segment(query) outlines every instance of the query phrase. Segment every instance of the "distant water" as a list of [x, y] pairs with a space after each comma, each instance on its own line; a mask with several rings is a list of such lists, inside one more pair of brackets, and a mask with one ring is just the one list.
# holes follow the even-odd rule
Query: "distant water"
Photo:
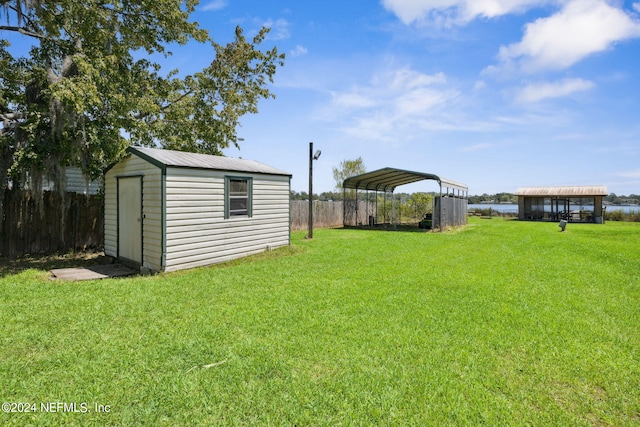
[[494, 212], [495, 211], [502, 213], [514, 213], [514, 214], [518, 212], [518, 204], [469, 204], [467, 209], [487, 209], [491, 208]]
[[[488, 209], [490, 208], [495, 211], [502, 213], [518, 213], [518, 204], [469, 204], [467, 209]], [[609, 212], [618, 211], [622, 211], [625, 213], [636, 213], [640, 212], [640, 206], [618, 206], [610, 205], [606, 207], [606, 211]], [[571, 205], [571, 210], [581, 210], [579, 209], [588, 210], [593, 210], [593, 206], [585, 205]]]

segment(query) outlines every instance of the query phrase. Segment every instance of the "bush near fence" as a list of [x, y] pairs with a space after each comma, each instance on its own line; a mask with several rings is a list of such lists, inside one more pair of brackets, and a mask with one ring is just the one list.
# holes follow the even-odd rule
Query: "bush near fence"
[[42, 206], [38, 205], [36, 197], [30, 191], [14, 190], [6, 190], [4, 199], [3, 210], [0, 214], [0, 256], [16, 257], [31, 254], [50, 254], [58, 252], [66, 252], [79, 249], [102, 248], [104, 239], [103, 227], [103, 200], [101, 196], [67, 193], [64, 197], [56, 192], [43, 191]]
[[507, 218], [517, 218], [518, 214], [517, 211], [498, 211], [494, 209], [490, 208], [472, 208], [468, 210], [468, 215], [471, 216], [494, 217], [492, 216]]
[[[617, 221], [636, 222], [640, 222], [640, 210], [636, 211], [625, 212], [620, 210], [605, 211], [604, 217], [605, 221]], [[518, 216], [517, 212], [502, 212], [488, 208], [474, 208], [468, 210], [468, 216], [483, 216], [488, 217], [495, 216], [499, 216], [507, 218], [514, 218]]]
[[604, 215], [605, 221], [617, 221], [636, 222], [640, 222], [640, 211], [632, 211], [627, 213], [619, 210], [613, 210], [611, 211], [606, 211]]

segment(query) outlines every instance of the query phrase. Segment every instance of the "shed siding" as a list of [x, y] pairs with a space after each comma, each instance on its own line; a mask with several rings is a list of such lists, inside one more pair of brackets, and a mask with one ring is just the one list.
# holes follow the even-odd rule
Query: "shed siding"
[[[168, 166], [166, 176], [166, 262], [165, 271], [170, 271], [217, 263], [289, 244], [289, 202], [290, 180], [288, 176], [268, 175], [200, 169], [174, 168]], [[224, 219], [225, 198], [224, 188], [225, 176], [234, 176], [252, 178], [252, 216]]]
[[143, 260], [142, 265], [156, 271], [161, 271], [162, 243], [162, 182], [161, 169], [137, 156], [131, 155], [108, 171], [105, 177], [105, 255], [117, 256], [117, 178], [128, 176], [143, 176], [142, 192], [143, 220]]
[[[70, 192], [84, 194], [94, 195], [98, 193], [102, 186], [102, 179], [94, 180], [90, 180], [87, 188], [87, 182], [81, 169], [77, 167], [65, 167], [65, 191]], [[43, 185], [42, 187], [43, 191], [51, 191], [55, 189], [55, 186], [53, 182], [43, 178]]]
[[87, 186], [87, 182], [85, 177], [80, 168], [74, 167], [70, 167], [66, 169], [66, 191], [70, 192], [74, 192], [84, 194], [97, 194], [100, 189], [102, 185], [101, 180], [89, 181]]

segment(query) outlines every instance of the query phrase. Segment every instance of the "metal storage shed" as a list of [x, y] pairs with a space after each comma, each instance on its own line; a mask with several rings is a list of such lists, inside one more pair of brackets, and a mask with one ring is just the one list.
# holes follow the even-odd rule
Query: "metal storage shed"
[[105, 254], [145, 270], [156, 271], [171, 271], [216, 263], [290, 244], [289, 207], [291, 174], [255, 161], [151, 148], [129, 147], [125, 159], [109, 168], [105, 174]]
[[[363, 223], [359, 217], [358, 191], [366, 191], [383, 192], [386, 198], [386, 193], [393, 193], [398, 186], [425, 180], [435, 180], [439, 185], [439, 195], [434, 199], [433, 218], [433, 227], [441, 230], [447, 227], [467, 224], [467, 207], [468, 187], [464, 184], [432, 174], [388, 167], [349, 178], [343, 180], [343, 188], [345, 192], [345, 204], [343, 226], [355, 226]], [[355, 218], [349, 218], [347, 206], [347, 189], [354, 190], [355, 201], [353, 210]], [[372, 226], [378, 221], [370, 216], [368, 223]]]
[[521, 187], [515, 193], [518, 197], [518, 215], [520, 220], [552, 221], [565, 220], [571, 222], [584, 222], [603, 223], [604, 211], [602, 204], [603, 197], [608, 195], [608, 187], [601, 185], [594, 186], [561, 186], [539, 187]]

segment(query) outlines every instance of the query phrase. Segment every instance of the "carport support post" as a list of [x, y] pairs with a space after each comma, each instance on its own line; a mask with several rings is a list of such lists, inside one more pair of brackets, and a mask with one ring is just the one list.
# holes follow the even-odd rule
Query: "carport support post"
[[442, 232], [442, 218], [443, 220], [442, 214], [443, 202], [442, 185], [441, 181], [439, 181], [440, 193], [439, 213], [439, 231]]
[[396, 197], [393, 191], [392, 190], [391, 196], [392, 194], [392, 212], [391, 216], [392, 218], [391, 222], [394, 228], [397, 228], [397, 224], [396, 205]]
[[313, 142], [310, 142], [309, 145], [309, 203], [308, 226], [308, 234], [307, 238], [309, 239], [313, 238], [313, 177]]
[[366, 196], [366, 215], [367, 223], [368, 225], [372, 225], [369, 220], [370, 213], [369, 200], [370, 196], [370, 192], [368, 188], [367, 187]]
[[343, 184], [343, 223], [343, 227], [347, 226], [346, 225], [346, 189], [344, 186], [344, 182]]

